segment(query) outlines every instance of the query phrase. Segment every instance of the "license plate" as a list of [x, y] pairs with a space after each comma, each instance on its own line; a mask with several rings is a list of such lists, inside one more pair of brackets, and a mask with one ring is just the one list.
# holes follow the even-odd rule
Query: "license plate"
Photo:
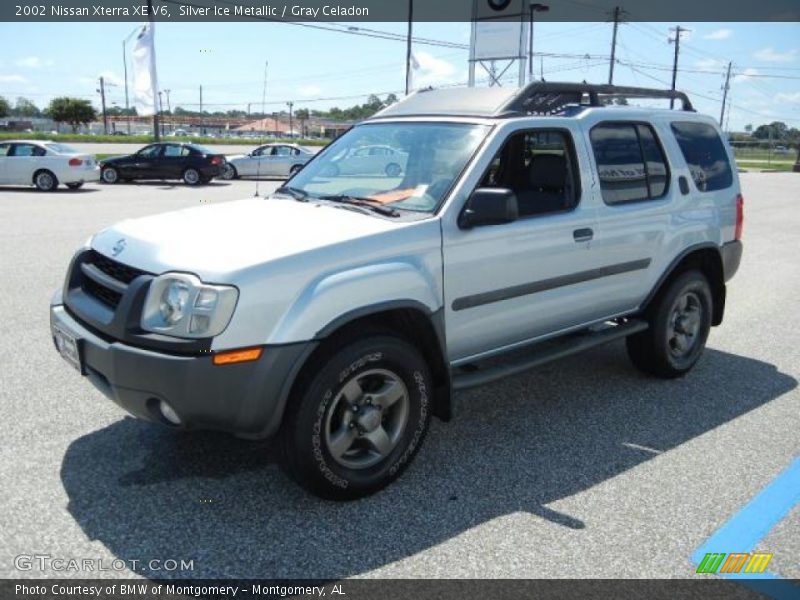
[[53, 334], [56, 346], [62, 358], [80, 373], [82, 373], [82, 368], [79, 347], [79, 340], [67, 332], [57, 326], [53, 326]]

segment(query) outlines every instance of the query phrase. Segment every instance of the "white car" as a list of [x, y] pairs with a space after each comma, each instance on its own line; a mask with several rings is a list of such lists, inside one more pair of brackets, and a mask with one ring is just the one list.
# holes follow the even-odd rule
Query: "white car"
[[326, 175], [330, 176], [349, 175], [398, 177], [405, 171], [408, 157], [407, 153], [387, 145], [367, 145], [351, 149], [334, 158], [330, 164]]
[[94, 156], [83, 153], [67, 145], [50, 141], [12, 141], [0, 142], [0, 184], [9, 185], [34, 185], [39, 191], [53, 191], [60, 183], [71, 189], [78, 189], [86, 182], [100, 181], [100, 170]]
[[221, 176], [224, 179], [233, 179], [239, 177], [254, 177], [258, 176], [271, 177], [287, 177], [293, 175], [298, 171], [314, 156], [313, 152], [304, 147], [294, 144], [269, 143], [258, 147], [247, 155], [237, 155], [229, 157]]

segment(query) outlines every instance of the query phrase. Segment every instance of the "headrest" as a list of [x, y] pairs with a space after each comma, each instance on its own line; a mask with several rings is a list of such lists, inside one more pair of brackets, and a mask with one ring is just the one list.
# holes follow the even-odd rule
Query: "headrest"
[[542, 154], [534, 157], [529, 166], [529, 183], [533, 188], [564, 189], [567, 176], [567, 167], [565, 157], [553, 154]]

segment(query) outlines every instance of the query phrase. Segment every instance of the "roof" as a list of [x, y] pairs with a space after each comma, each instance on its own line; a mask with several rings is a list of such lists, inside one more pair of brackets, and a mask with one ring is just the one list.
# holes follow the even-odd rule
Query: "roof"
[[604, 107], [603, 100], [610, 98], [666, 98], [679, 100], [683, 111], [694, 111], [687, 96], [682, 91], [576, 83], [534, 82], [522, 88], [508, 88], [504, 87], [432, 89], [421, 90], [388, 107], [374, 115], [371, 119], [411, 116], [451, 116], [497, 118], [506, 118], [530, 115], [548, 115], [563, 114], [569, 109], [588, 107]]

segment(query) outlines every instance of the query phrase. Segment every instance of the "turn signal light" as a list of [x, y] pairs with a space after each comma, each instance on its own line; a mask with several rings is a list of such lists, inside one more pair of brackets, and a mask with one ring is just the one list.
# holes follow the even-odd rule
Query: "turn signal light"
[[220, 157], [216, 156], [211, 158], [211, 164], [216, 166], [219, 165], [223, 164], [223, 159]]
[[69, 166], [73, 166], [74, 167], [79, 166], [82, 164], [82, 160], [77, 158], [73, 158], [68, 161]]
[[218, 353], [213, 356], [213, 365], [224, 365], [254, 361], [259, 359], [263, 351], [263, 347], [258, 347], [256, 348], [252, 348]]

